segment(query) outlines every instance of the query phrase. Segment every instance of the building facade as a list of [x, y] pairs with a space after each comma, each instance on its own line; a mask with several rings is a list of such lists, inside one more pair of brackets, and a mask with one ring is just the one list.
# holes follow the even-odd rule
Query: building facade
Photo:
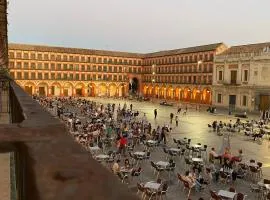
[[212, 100], [212, 77], [214, 61], [214, 57], [228, 48], [222, 43], [216, 43], [218, 44], [213, 44], [174, 50], [157, 52], [148, 54], [146, 54], [143, 60], [143, 94], [148, 97], [153, 97], [201, 104], [211, 104]]
[[215, 64], [213, 74], [213, 105], [220, 106], [226, 108], [232, 111], [236, 110], [249, 111], [262, 111], [269, 110], [270, 102], [270, 43], [260, 43], [262, 44], [257, 44], [238, 46], [233, 46], [215, 57]]
[[[19, 44], [9, 44], [9, 64], [10, 74], [15, 80], [25, 91], [31, 95], [35, 94], [43, 96], [116, 96], [121, 97], [127, 95], [130, 89], [129, 82], [136, 82], [137, 87], [142, 85], [142, 54], [95, 50], [43, 46]], [[135, 88], [140, 92], [141, 88]]]
[[9, 44], [9, 67], [11, 75], [22, 88], [31, 95], [35, 94], [43, 96], [109, 96], [121, 97], [126, 96], [131, 92], [148, 97], [152, 97], [196, 103], [200, 103], [211, 104], [212, 92], [211, 84], [212, 84], [213, 61], [215, 56], [224, 51], [227, 47], [222, 43], [165, 51], [146, 54], [140, 54], [123, 52], [92, 50], [20, 44]]

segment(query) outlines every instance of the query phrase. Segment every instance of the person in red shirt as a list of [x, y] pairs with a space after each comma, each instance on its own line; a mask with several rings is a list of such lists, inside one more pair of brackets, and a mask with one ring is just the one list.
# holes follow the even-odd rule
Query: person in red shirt
[[119, 141], [117, 142], [119, 142], [118, 151], [118, 152], [122, 154], [122, 152], [125, 157], [127, 143], [127, 139], [126, 138], [122, 136], [122, 135], [121, 133]]

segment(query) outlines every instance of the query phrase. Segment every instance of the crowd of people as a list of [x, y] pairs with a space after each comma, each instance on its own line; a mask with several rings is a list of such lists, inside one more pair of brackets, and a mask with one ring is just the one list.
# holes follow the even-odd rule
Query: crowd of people
[[[168, 144], [168, 137], [171, 137], [172, 125], [165, 125], [151, 124], [144, 113], [139, 112], [135, 110], [132, 104], [128, 105], [125, 103], [121, 105], [112, 103], [104, 104], [84, 99], [76, 98], [35, 98], [42, 106], [65, 123], [74, 139], [88, 150], [97, 146], [102, 152], [106, 152], [106, 162], [109, 162], [112, 173], [118, 176], [123, 182], [129, 180], [127, 173], [131, 176], [139, 176], [142, 170], [141, 164], [137, 165], [141, 158], [143, 160], [150, 157], [152, 146], [148, 146], [147, 140], [157, 142], [156, 146], [162, 146], [169, 149]], [[238, 155], [233, 155], [228, 147], [222, 152], [217, 152], [213, 146], [209, 152], [208, 164], [204, 163], [206, 161], [192, 161], [193, 157], [201, 159], [202, 152], [207, 149], [200, 145], [200, 147], [192, 147], [190, 138], [183, 143], [178, 141], [176, 143], [179, 154], [175, 154], [168, 152], [169, 159], [168, 164], [164, 170], [175, 169], [176, 163], [173, 156], [183, 155], [186, 163], [191, 162], [190, 168], [186, 169], [179, 177], [192, 188], [199, 192], [209, 185], [213, 182], [217, 182], [229, 174], [233, 182], [238, 178], [243, 176], [247, 173], [246, 164], [241, 164], [243, 160], [243, 151], [239, 148]], [[237, 130], [241, 127], [250, 127], [239, 120], [234, 123], [231, 121], [228, 123], [214, 121], [210, 126], [216, 132], [225, 128], [230, 131]], [[178, 126], [179, 117], [181, 112], [181, 108], [177, 108], [177, 113], [170, 113], [168, 121], [172, 124], [175, 119], [175, 126]], [[145, 156], [134, 158], [133, 150], [135, 145], [146, 147], [142, 150]], [[91, 155], [100, 162], [103, 161], [92, 151]], [[154, 111], [154, 120], [158, 115], [157, 108]], [[163, 186], [166, 187], [166, 182], [162, 182]], [[259, 124], [260, 127], [266, 124]], [[260, 169], [259, 164], [256, 170]], [[188, 112], [185, 108], [183, 112]], [[224, 174], [220, 170], [224, 169]]]

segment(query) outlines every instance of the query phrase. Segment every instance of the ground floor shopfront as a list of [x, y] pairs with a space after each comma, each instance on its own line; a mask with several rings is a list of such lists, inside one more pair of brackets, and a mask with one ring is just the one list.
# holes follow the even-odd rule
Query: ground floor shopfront
[[170, 85], [148, 84], [144, 84], [143, 89], [143, 95], [146, 97], [152, 98], [156, 98], [170, 100], [182, 101], [185, 102], [203, 104], [211, 104], [212, 102], [212, 88], [207, 85], [198, 86], [194, 85]]
[[255, 87], [231, 86], [213, 86], [213, 105], [226, 108], [232, 111], [238, 111], [236, 110], [243, 111], [253, 112], [260, 111], [266, 111], [270, 109], [270, 88], [259, 87]]
[[91, 96], [93, 97], [98, 96], [103, 97], [101, 96], [116, 97], [122, 97], [127, 96], [129, 91], [129, 87], [127, 83], [123, 82], [92, 82], [84, 81], [86, 82], [80, 81], [16, 81], [27, 93], [31, 95], [48, 96], [71, 96], [86, 97]]

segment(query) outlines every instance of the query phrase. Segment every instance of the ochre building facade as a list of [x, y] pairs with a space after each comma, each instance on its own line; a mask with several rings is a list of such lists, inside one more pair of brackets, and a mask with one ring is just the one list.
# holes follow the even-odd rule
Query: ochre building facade
[[22, 88], [31, 95], [35, 94], [43, 96], [100, 96], [121, 97], [128, 96], [131, 91], [141, 96], [203, 104], [212, 104], [212, 78], [214, 61], [214, 57], [228, 48], [222, 43], [208, 45], [143, 54], [123, 52], [84, 49], [44, 46], [21, 44], [9, 44], [9, 64], [10, 74]]
[[129, 80], [135, 77], [138, 82], [138, 85], [142, 85], [142, 55], [133, 53], [106, 51], [81, 49], [71, 48], [53, 47], [33, 45], [17, 44], [9, 44], [9, 64], [10, 74], [22, 88], [31, 95], [35, 94], [43, 96], [117, 96], [121, 97], [127, 95], [129, 90]]

